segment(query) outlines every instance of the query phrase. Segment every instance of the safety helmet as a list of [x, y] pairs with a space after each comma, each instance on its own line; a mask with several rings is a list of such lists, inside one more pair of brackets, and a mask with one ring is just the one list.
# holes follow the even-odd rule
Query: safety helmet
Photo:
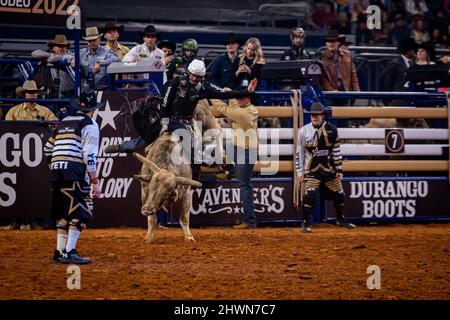
[[197, 59], [195, 59], [189, 64], [188, 69], [189, 73], [199, 76], [205, 76], [206, 72], [206, 69], [204, 61]]
[[294, 27], [296, 28], [292, 28], [291, 31], [290, 36], [291, 40], [292, 40], [294, 36], [300, 36], [298, 37], [304, 36], [302, 37], [306, 38], [306, 35], [304, 29], [300, 27]]
[[184, 40], [181, 46], [182, 51], [189, 50], [193, 51], [196, 54], [198, 51], [198, 44], [196, 40], [191, 38]]

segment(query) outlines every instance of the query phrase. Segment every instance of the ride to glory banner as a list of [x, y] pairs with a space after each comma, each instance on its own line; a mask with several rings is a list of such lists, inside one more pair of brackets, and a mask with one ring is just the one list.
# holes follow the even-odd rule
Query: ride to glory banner
[[38, 25], [42, 26], [65, 27], [67, 24], [70, 16], [79, 16], [81, 29], [85, 26], [86, 16], [86, 0], [0, 0], [0, 15], [2, 24]]

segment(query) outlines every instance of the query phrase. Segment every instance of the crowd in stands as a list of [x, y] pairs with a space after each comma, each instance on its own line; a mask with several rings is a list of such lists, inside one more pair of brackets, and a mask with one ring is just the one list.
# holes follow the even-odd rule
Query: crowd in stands
[[[351, 34], [356, 36], [356, 45], [399, 45], [401, 40], [407, 37], [413, 37], [418, 44], [429, 42], [436, 48], [446, 48], [450, 40], [450, 1], [446, 0], [437, 1], [427, 0], [345, 0], [337, 1], [314, 2], [315, 8], [307, 20], [306, 26], [312, 30], [323, 30], [334, 29], [340, 34]], [[367, 8], [372, 5], [380, 7], [381, 23], [381, 29], [370, 30], [367, 26]]]

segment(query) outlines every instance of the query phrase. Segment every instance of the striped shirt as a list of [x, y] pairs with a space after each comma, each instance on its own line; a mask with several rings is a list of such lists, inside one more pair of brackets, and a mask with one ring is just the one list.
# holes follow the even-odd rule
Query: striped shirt
[[297, 175], [302, 176], [309, 173], [318, 174], [324, 176], [331, 176], [338, 172], [342, 172], [342, 155], [340, 147], [340, 140], [338, 134], [337, 128], [331, 124], [325, 121], [319, 128], [316, 128], [310, 123], [302, 127], [299, 131], [299, 143], [296, 148], [296, 167]]
[[79, 111], [75, 115], [64, 118], [44, 147], [44, 152], [47, 157], [51, 157], [51, 163], [50, 167], [51, 171], [50, 181], [78, 181], [87, 179], [87, 172], [96, 172], [96, 168], [99, 140], [99, 129], [97, 124], [91, 117]]

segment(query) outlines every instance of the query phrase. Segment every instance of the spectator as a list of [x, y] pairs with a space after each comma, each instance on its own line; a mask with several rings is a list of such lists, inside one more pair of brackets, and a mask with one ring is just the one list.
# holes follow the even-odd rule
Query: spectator
[[447, 32], [448, 25], [450, 24], [450, 19], [447, 12], [441, 7], [435, 11], [435, 15], [429, 21], [430, 30], [439, 29], [441, 36], [444, 36]]
[[216, 57], [212, 63], [210, 71], [210, 75], [209, 80], [220, 87], [227, 87], [231, 89], [237, 88], [239, 84], [236, 74], [239, 67], [238, 50], [243, 43], [243, 39], [239, 38], [238, 39], [234, 33], [228, 33], [222, 43], [226, 46], [226, 52]]
[[351, 24], [349, 20], [349, 16], [347, 12], [339, 12], [337, 16], [337, 20], [331, 27], [331, 29], [335, 30], [340, 34], [351, 34]]
[[[445, 64], [449, 64], [450, 62], [450, 55], [447, 55], [442, 57], [438, 60], [441, 62]], [[450, 38], [447, 42], [446, 47], [447, 50], [450, 51]]]
[[450, 40], [450, 23], [447, 27], [446, 32], [444, 37], [447, 42], [449, 42]]
[[261, 44], [258, 38], [251, 37], [247, 40], [244, 46], [244, 50], [239, 57], [239, 67], [236, 72], [236, 76], [239, 81], [241, 86], [247, 86], [249, 83], [249, 81], [255, 78], [260, 82], [261, 78], [261, 70], [265, 62], [264, 56]]
[[434, 59], [435, 61], [435, 51], [434, 47], [430, 44], [426, 43], [422, 43], [417, 46], [415, 65], [426, 65], [435, 64]]
[[411, 38], [406, 38], [399, 44], [398, 49], [400, 55], [392, 61], [387, 68], [388, 72], [385, 79], [385, 91], [397, 92], [398, 91], [408, 91], [408, 83], [406, 80], [406, 69], [410, 68], [412, 64], [415, 57], [415, 52], [417, 48], [417, 43]]
[[372, 40], [372, 32], [367, 27], [367, 16], [362, 14], [358, 16], [356, 23], [356, 45], [368, 45]]
[[385, 45], [387, 41], [390, 28], [390, 24], [388, 20], [388, 12], [386, 11], [381, 11], [381, 29], [375, 29], [371, 30], [371, 38], [370, 43], [374, 45]]
[[74, 84], [75, 76], [73, 68], [75, 63], [74, 55], [68, 51], [70, 44], [68, 43], [65, 35], [56, 35], [54, 39], [47, 42], [48, 47], [51, 49], [52, 53], [41, 50], [36, 50], [31, 53], [32, 58], [41, 60], [40, 64], [46, 64], [50, 69], [53, 82], [52, 86], [53, 90], [52, 95], [58, 98], [68, 98], [74, 96]]
[[304, 193], [303, 202], [303, 218], [300, 231], [304, 233], [311, 232], [310, 225], [310, 219], [319, 194], [333, 201], [336, 212], [336, 225], [351, 229], [356, 227], [352, 223], [346, 222], [343, 213], [345, 194], [342, 185], [342, 156], [340, 148], [340, 141], [336, 127], [325, 121], [325, 107], [319, 102], [314, 102], [309, 113], [311, 114], [311, 122], [300, 129], [298, 143], [296, 147], [296, 169], [299, 183], [303, 186]]
[[164, 59], [163, 59], [166, 66], [167, 67], [171, 61], [175, 58], [176, 45], [177, 44], [173, 42], [168, 40], [163, 40], [158, 43], [157, 47], [163, 51], [164, 53]]
[[[153, 25], [147, 25], [143, 32], [138, 32], [139, 37], [143, 39], [144, 43], [134, 47], [126, 54], [122, 60], [124, 62], [129, 62], [148, 61], [152, 59], [159, 61], [164, 64], [165, 53], [155, 45], [161, 36], [161, 33], [157, 31]], [[148, 74], [136, 74], [131, 78], [140, 79], [148, 79]], [[166, 83], [167, 78], [164, 74], [163, 82]], [[166, 68], [167, 70], [167, 65], [164, 65]]]
[[103, 34], [99, 34], [97, 27], [86, 28], [86, 37], [82, 38], [88, 41], [88, 48], [84, 48], [80, 50], [80, 57], [81, 73], [84, 87], [99, 90], [105, 90], [108, 85], [108, 77], [106, 72], [107, 66], [113, 62], [119, 62], [120, 58], [113, 52], [100, 46], [100, 39]]
[[432, 43], [435, 47], [440, 48], [445, 48], [445, 43], [442, 35], [439, 28], [433, 28], [431, 32], [431, 36], [430, 43]]
[[304, 45], [305, 40], [306, 36], [304, 29], [300, 27], [296, 27], [291, 30], [290, 38], [291, 40], [291, 46], [289, 49], [285, 50], [281, 57], [281, 60], [294, 60], [309, 59], [313, 56], [305, 50]]
[[190, 38], [182, 42], [181, 48], [182, 52], [181, 56], [176, 56], [170, 63], [167, 68], [167, 76], [169, 80], [175, 78], [187, 75], [187, 68], [190, 63], [197, 57], [198, 49], [198, 42], [194, 39]]
[[101, 105], [97, 103], [97, 97], [95, 92], [82, 92], [79, 101], [75, 106], [78, 110], [75, 117], [67, 118], [63, 120], [64, 125], [59, 126], [45, 145], [44, 152], [51, 162], [50, 177], [52, 184], [52, 206], [51, 211], [52, 217], [56, 222], [57, 237], [56, 248], [52, 259], [54, 263], [74, 264], [86, 264], [92, 261], [88, 258], [81, 257], [76, 250], [77, 242], [81, 232], [86, 223], [93, 218], [93, 203], [92, 198], [98, 198], [101, 194], [97, 172], [97, 158], [99, 139], [99, 129], [97, 124], [92, 118], [94, 113]]
[[[58, 118], [54, 115], [52, 111], [45, 107], [33, 102], [24, 102], [11, 108], [6, 115], [5, 121], [30, 121], [34, 120], [45, 121], [58, 121]], [[18, 229], [22, 230], [41, 229], [44, 227], [38, 224], [38, 219], [46, 222], [44, 217], [34, 217], [35, 219], [16, 218], [11, 220], [9, 226], [5, 229]], [[36, 82], [32, 80], [24, 82], [23, 86], [16, 89], [16, 94], [21, 97], [23, 94], [26, 99], [37, 99], [38, 95], [38, 91], [43, 90], [37, 88]]]
[[360, 91], [359, 84], [356, 73], [356, 69], [350, 53], [346, 51], [339, 50], [339, 34], [334, 30], [330, 30], [325, 39], [326, 45], [326, 49], [323, 54], [323, 62], [325, 71], [321, 76], [320, 81], [322, 90], [327, 91]]
[[[54, 121], [58, 121], [58, 118], [49, 109], [34, 102], [25, 102], [15, 106], [10, 109], [6, 115], [6, 121], [29, 120]], [[20, 94], [24, 93], [26, 99], [37, 99], [38, 91], [43, 90], [37, 88], [36, 82], [32, 80], [29, 80], [24, 82], [23, 86], [16, 89], [16, 93]]]
[[422, 18], [418, 18], [413, 21], [413, 29], [411, 35], [411, 36], [416, 42], [416, 43], [420, 44], [428, 42], [430, 40], [430, 36], [428, 32], [425, 27], [425, 23], [423, 19]]
[[365, 15], [366, 13], [366, 9], [369, 4], [369, 1], [364, 1], [365, 3], [360, 2], [362, 1], [354, 1], [350, 0], [349, 3], [349, 9], [351, 16], [350, 20], [352, 23], [356, 23], [360, 15]]
[[164, 63], [164, 52], [156, 46], [156, 43], [160, 37], [161, 33], [157, 31], [153, 25], [147, 25], [143, 32], [138, 32], [139, 36], [143, 38], [144, 43], [136, 46], [131, 49], [123, 58], [123, 62], [135, 62], [139, 61], [146, 60], [153, 58], [160, 60]]
[[310, 26], [314, 29], [320, 29], [324, 30], [330, 27], [336, 20], [336, 15], [334, 12], [334, 5], [329, 1], [324, 2], [326, 3], [321, 3], [317, 9], [308, 17], [307, 21]]
[[123, 33], [125, 29], [124, 25], [117, 25], [114, 21], [109, 21], [105, 23], [104, 27], [100, 29], [100, 32], [104, 33], [104, 36], [107, 42], [104, 48], [112, 51], [122, 60], [125, 55], [129, 52], [129, 48], [119, 43], [118, 40]]
[[410, 37], [411, 32], [409, 28], [406, 24], [405, 17], [401, 14], [396, 14], [395, 18], [394, 19], [394, 27], [390, 30], [389, 35], [388, 43], [391, 44], [398, 46], [401, 42], [402, 40]]
[[233, 227], [240, 229], [249, 229], [256, 228], [256, 217], [254, 209], [254, 205], [253, 186], [251, 182], [253, 168], [257, 160], [258, 148], [258, 138], [257, 129], [258, 111], [251, 103], [251, 98], [249, 94], [245, 96], [237, 99], [237, 107], [232, 107], [224, 105], [211, 107], [211, 112], [215, 117], [226, 116], [232, 123], [232, 142], [234, 150], [235, 175], [240, 185], [240, 198], [243, 205], [244, 217], [241, 223]]
[[[430, 44], [426, 43], [417, 45], [416, 58], [414, 65], [420, 65], [418, 66], [427, 65], [434, 65], [435, 55], [436, 53], [434, 47]], [[441, 81], [437, 80], [427, 80], [425, 81], [420, 81], [415, 83], [416, 87], [415, 86], [415, 91], [437, 92], [437, 84]], [[425, 119], [419, 119], [425, 123], [426, 123]]]

